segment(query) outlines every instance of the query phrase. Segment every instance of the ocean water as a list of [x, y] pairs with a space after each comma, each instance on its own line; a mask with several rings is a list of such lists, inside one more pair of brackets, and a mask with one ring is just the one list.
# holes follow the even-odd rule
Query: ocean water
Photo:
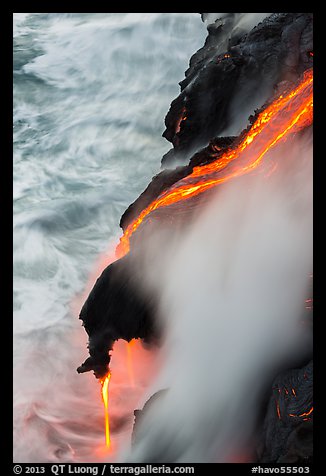
[[[153, 175], [159, 171], [161, 157], [171, 146], [161, 135], [164, 129], [164, 119], [172, 100], [176, 97], [191, 55], [203, 45], [207, 33], [198, 13], [16, 13], [14, 17], [14, 165], [14, 257], [14, 462], [85, 462], [113, 460], [121, 442], [128, 441], [133, 410], [146, 389], [147, 381], [139, 379], [136, 385], [126, 379], [125, 350], [123, 343], [118, 343], [115, 355], [116, 375], [111, 404], [112, 450], [108, 453], [103, 446], [103, 412], [98, 383], [91, 374], [77, 375], [76, 368], [87, 356], [87, 337], [78, 319], [79, 308], [97, 276], [109, 261], [120, 236], [119, 219], [124, 210], [145, 188]], [[137, 362], [150, 370], [153, 360], [147, 351], [139, 348]]]

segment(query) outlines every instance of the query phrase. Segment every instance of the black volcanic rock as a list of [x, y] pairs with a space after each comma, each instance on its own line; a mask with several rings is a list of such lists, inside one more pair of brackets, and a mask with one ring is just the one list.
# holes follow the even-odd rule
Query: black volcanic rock
[[155, 337], [157, 333], [154, 324], [153, 316], [154, 310], [151, 296], [142, 294], [137, 283], [141, 277], [137, 272], [137, 268], [133, 265], [131, 273], [131, 257], [128, 255], [106, 267], [96, 282], [81, 310], [80, 316], [89, 338], [89, 352], [90, 356], [78, 369], [79, 374], [93, 369], [97, 378], [101, 378], [107, 374], [110, 360], [108, 353], [112, 348], [114, 341], [121, 339], [129, 341], [135, 338], [141, 338], [148, 342]]
[[135, 416], [132, 434], [132, 443], [133, 445], [137, 444], [138, 440], [139, 429], [142, 421], [147, 412], [149, 411], [154, 404], [158, 401], [167, 393], [168, 389], [163, 389], [158, 391], [149, 398], [144, 405], [143, 409], [142, 410], [136, 409], [138, 410], [134, 410], [134, 418]]
[[173, 149], [163, 156], [162, 167], [173, 167], [180, 161], [184, 163], [197, 150], [206, 145], [210, 139], [224, 132], [236, 114], [238, 120], [244, 121], [258, 104], [262, 104], [272, 93], [274, 85], [283, 80], [294, 80], [306, 69], [312, 65], [312, 13], [274, 13], [259, 24], [250, 33], [230, 37], [227, 44], [220, 39], [226, 39], [233, 26], [232, 14], [208, 26], [208, 35], [204, 47], [194, 54], [190, 61], [190, 66], [186, 73], [186, 78], [180, 83], [181, 93], [172, 103], [165, 120], [166, 127], [163, 136], [173, 144]]
[[272, 463], [276, 462], [281, 463], [295, 463], [300, 464], [308, 461], [306, 460], [312, 457], [312, 422], [313, 414], [311, 410], [313, 406], [313, 364], [311, 360], [307, 365], [299, 369], [291, 369], [281, 373], [274, 381], [272, 387], [272, 391], [260, 437], [260, 447], [258, 453], [258, 458], [260, 462]]

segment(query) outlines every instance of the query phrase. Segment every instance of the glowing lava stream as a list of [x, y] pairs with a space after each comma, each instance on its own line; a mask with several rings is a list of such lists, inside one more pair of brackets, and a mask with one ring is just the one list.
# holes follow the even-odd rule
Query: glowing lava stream
[[109, 414], [109, 409], [108, 405], [109, 401], [109, 395], [108, 390], [111, 373], [109, 372], [106, 377], [104, 377], [101, 381], [102, 388], [101, 389], [102, 397], [105, 409], [105, 427], [106, 445], [109, 449], [110, 445], [110, 435]]
[[[145, 218], [153, 211], [196, 196], [219, 184], [247, 173], [258, 167], [267, 152], [291, 132], [296, 132], [312, 123], [313, 109], [313, 70], [306, 71], [300, 84], [286, 94], [282, 94], [262, 111], [236, 147], [227, 151], [216, 160], [210, 164], [194, 167], [193, 172], [160, 195], [143, 210], [127, 227], [116, 250], [117, 257], [121, 258], [129, 252], [131, 235], [136, 231]], [[246, 151], [245, 164], [237, 164], [236, 158]]]

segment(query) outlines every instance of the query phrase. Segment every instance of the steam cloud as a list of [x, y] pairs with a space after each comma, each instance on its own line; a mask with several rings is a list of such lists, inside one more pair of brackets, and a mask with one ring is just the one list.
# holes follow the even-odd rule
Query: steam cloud
[[204, 13], [202, 14], [204, 22], [208, 25], [213, 23], [219, 19], [223, 20], [231, 16], [234, 22], [233, 27], [231, 31], [231, 37], [237, 29], [242, 29], [246, 31], [250, 30], [265, 18], [272, 13], [210, 13]]
[[255, 423], [263, 386], [268, 384], [278, 366], [301, 353], [307, 344], [307, 338], [300, 329], [299, 321], [307, 291], [307, 278], [312, 269], [312, 148], [310, 139], [301, 139], [279, 147], [268, 157], [277, 163], [277, 170], [268, 178], [261, 175], [245, 177], [224, 187], [201, 213], [190, 230], [169, 244], [169, 254], [163, 253], [156, 249], [156, 258], [150, 250], [150, 260], [144, 251], [144, 261], [150, 264], [147, 270], [149, 283], [161, 296], [160, 315], [167, 334], [161, 353], [164, 363], [159, 377], [152, 389], [152, 393], [161, 388], [169, 388], [144, 413], [137, 432], [137, 444], [130, 450], [124, 450], [120, 458], [127, 462], [233, 462], [244, 448]]

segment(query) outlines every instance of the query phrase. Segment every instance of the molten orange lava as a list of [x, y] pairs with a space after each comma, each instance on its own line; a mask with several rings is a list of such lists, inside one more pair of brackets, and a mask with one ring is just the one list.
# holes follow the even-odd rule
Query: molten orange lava
[[[298, 415], [294, 414], [289, 414], [290, 417], [309, 417], [313, 412], [313, 405], [310, 410], [307, 412], [303, 412], [303, 413]], [[305, 420], [309, 418], [304, 418]]]
[[276, 405], [276, 409], [278, 417], [278, 419], [281, 419], [281, 415], [279, 402], [277, 400]]
[[[266, 153], [290, 133], [296, 132], [312, 123], [313, 111], [313, 70], [306, 71], [300, 84], [286, 94], [282, 94], [259, 114], [256, 120], [240, 141], [236, 147], [227, 151], [216, 160], [209, 164], [195, 167], [190, 175], [179, 181], [152, 201], [127, 227], [116, 250], [116, 254], [119, 258], [127, 254], [130, 248], [130, 238], [149, 214], [158, 208], [165, 207], [196, 196], [220, 184], [250, 172], [259, 166]], [[241, 153], [241, 161], [239, 158]]]
[[109, 395], [108, 391], [109, 383], [111, 375], [109, 371], [106, 377], [100, 380], [102, 386], [101, 391], [103, 401], [105, 409], [105, 429], [106, 441], [106, 445], [109, 449], [110, 445], [110, 436], [109, 415], [109, 409], [108, 405], [109, 401]]

